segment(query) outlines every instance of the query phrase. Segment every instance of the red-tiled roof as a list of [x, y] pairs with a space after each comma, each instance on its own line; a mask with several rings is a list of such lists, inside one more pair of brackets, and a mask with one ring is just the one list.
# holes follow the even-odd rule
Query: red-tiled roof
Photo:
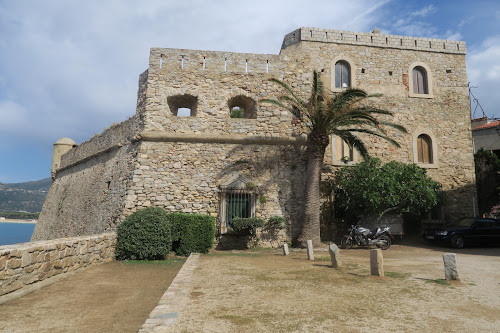
[[493, 121], [487, 124], [482, 125], [475, 128], [472, 130], [478, 130], [492, 128], [496, 127], [500, 125], [500, 121]]

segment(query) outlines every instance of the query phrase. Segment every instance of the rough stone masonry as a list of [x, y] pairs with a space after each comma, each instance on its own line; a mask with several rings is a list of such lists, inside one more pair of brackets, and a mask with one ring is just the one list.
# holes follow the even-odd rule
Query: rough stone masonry
[[[284, 91], [268, 80], [273, 77], [284, 81], [306, 99], [311, 88], [312, 71], [319, 71], [327, 89], [337, 92], [350, 86], [363, 89], [370, 93], [383, 93], [373, 103], [394, 113], [393, 121], [406, 127], [410, 134], [390, 133], [402, 146], [398, 149], [377, 138], [364, 138], [371, 154], [387, 162], [392, 160], [417, 164], [425, 168], [430, 176], [443, 185], [448, 197], [445, 213], [447, 218], [472, 214], [475, 187], [464, 42], [381, 34], [377, 30], [367, 33], [302, 27], [286, 35], [279, 54], [255, 54], [162, 48], [151, 48], [148, 69], [140, 75], [136, 114], [120, 124], [115, 124], [77, 147], [69, 146], [54, 169], [53, 181], [32, 240], [95, 234], [114, 230], [126, 216], [144, 207], [159, 206], [169, 211], [206, 214], [216, 217], [219, 235], [226, 232], [231, 218], [239, 215], [267, 218], [276, 214], [287, 219], [287, 230], [278, 235], [278, 246], [298, 235], [301, 227], [305, 165], [306, 130], [286, 111], [258, 101], [281, 95]], [[342, 142], [333, 137], [325, 158], [323, 195], [325, 208], [322, 219], [326, 225], [332, 224], [331, 189], [326, 182], [342, 164], [341, 157], [348, 157], [351, 165], [359, 160], [356, 153], [347, 153]], [[230, 117], [233, 110], [240, 110], [241, 118]]]

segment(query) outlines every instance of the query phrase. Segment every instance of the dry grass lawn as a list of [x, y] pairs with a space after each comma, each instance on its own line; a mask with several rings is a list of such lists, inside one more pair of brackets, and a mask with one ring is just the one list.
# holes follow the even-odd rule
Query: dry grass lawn
[[181, 312], [179, 324], [168, 331], [177, 332], [456, 332], [500, 332], [500, 248], [476, 249], [463, 250], [456, 255], [462, 281], [454, 283], [445, 282], [441, 255], [451, 250], [396, 245], [384, 252], [386, 278], [370, 276], [369, 249], [341, 250], [344, 267], [338, 271], [333, 269], [327, 252], [315, 253], [316, 261], [308, 261], [305, 252], [293, 252], [286, 258], [278, 250], [263, 250], [252, 252], [217, 252], [202, 256], [193, 277], [188, 304]]

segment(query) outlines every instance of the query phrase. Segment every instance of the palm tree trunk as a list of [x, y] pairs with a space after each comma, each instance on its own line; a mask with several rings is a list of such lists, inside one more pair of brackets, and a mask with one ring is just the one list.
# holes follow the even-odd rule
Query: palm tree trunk
[[[301, 247], [305, 247], [308, 240], [312, 240], [315, 246], [321, 244], [320, 233], [320, 186], [322, 169], [326, 146], [328, 145], [328, 137], [325, 145], [324, 139], [322, 140], [314, 137], [311, 132], [308, 139], [309, 143], [307, 149], [307, 164], [305, 190], [304, 219], [301, 233], [297, 240]], [[323, 141], [319, 143], [316, 141]]]

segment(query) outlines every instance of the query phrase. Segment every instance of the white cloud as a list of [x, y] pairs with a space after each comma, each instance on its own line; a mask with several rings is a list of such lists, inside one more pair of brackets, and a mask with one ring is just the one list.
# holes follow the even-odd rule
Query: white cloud
[[[5, 151], [5, 141], [10, 147], [19, 143], [50, 147], [59, 137], [68, 136], [80, 143], [111, 124], [125, 119], [135, 113], [138, 75], [147, 69], [150, 47], [184, 48], [259, 53], [278, 53], [285, 34], [301, 26], [308, 26], [359, 31], [371, 31], [379, 19], [376, 11], [388, 0], [369, 0], [345, 1], [320, 0], [308, 7], [300, 0], [258, 1], [244, 3], [230, 0], [202, 1], [149, 0], [145, 2], [111, 0], [107, 1], [20, 0], [4, 2], [0, 0], [0, 103], [1, 110], [0, 135], [0, 154]], [[10, 133], [7, 141], [5, 127]]]
[[478, 99], [486, 113], [490, 116], [494, 115], [500, 118], [500, 96], [498, 93], [498, 87], [500, 87], [500, 36], [496, 36], [487, 39], [478, 47], [469, 51], [467, 58], [468, 74], [468, 78], [472, 86], [479, 87], [472, 90], [474, 94]]
[[425, 17], [436, 12], [437, 12], [437, 8], [433, 5], [432, 4], [430, 5], [425, 7], [410, 14], [412, 16]]

